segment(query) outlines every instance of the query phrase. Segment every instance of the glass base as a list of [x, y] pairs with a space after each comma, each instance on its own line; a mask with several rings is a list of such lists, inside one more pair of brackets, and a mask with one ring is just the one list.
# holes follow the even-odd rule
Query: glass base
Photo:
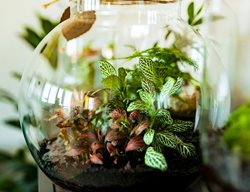
[[38, 184], [39, 190], [37, 191], [42, 192], [73, 192], [71, 191], [70, 191], [63, 189], [60, 187], [56, 185], [52, 182], [51, 181], [39, 168], [38, 173]]

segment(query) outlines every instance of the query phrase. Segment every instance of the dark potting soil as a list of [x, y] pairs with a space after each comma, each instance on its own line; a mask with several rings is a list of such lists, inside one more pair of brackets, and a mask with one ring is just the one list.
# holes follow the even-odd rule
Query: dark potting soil
[[[75, 192], [128, 192], [148, 191], [153, 189], [151, 188], [167, 188], [173, 191], [186, 191], [201, 175], [201, 157], [199, 148], [198, 135], [193, 135], [187, 136], [186, 134], [185, 139], [186, 142], [192, 142], [197, 148], [197, 154], [195, 157], [184, 159], [174, 149], [166, 149], [164, 152], [168, 165], [168, 170], [165, 172], [145, 166], [143, 162], [139, 163], [128, 169], [122, 168], [114, 168], [109, 166], [99, 165], [84, 165], [74, 160], [67, 158], [62, 155], [65, 149], [63, 143], [52, 141], [44, 141], [40, 146], [40, 151], [36, 154], [40, 157], [40, 161], [38, 162], [39, 166], [52, 181], [57, 185], [65, 189]], [[53, 148], [56, 148], [55, 155], [49, 156], [49, 152], [53, 151]], [[55, 146], [51, 148], [52, 145], [56, 145]]]

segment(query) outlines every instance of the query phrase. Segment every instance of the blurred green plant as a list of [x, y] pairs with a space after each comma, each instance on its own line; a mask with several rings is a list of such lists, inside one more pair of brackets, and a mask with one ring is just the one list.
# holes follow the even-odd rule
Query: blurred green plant
[[[28, 159], [29, 152], [26, 146], [20, 146], [14, 154], [4, 151], [0, 151], [0, 173], [1, 171], [0, 180], [0, 192], [38, 192], [37, 171], [37, 167], [33, 160]], [[29, 26], [25, 26], [23, 33], [19, 36], [26, 42], [34, 49], [40, 42], [59, 22], [55, 22], [48, 19], [38, 14], [38, 21], [40, 25], [40, 31], [35, 30]], [[17, 98], [9, 91], [0, 88], [0, 102], [11, 105], [15, 109], [16, 115], [18, 112]], [[18, 129], [22, 135], [21, 128], [18, 116], [15, 118], [8, 118], [3, 121], [9, 127]], [[11, 75], [19, 81], [21, 77], [21, 74], [17, 72], [13, 72]]]
[[249, 119], [250, 111], [250, 101], [245, 104], [241, 106], [232, 113], [229, 118], [225, 127], [224, 138], [224, 140], [229, 149], [234, 153], [238, 153], [239, 152], [245, 160], [250, 160], [250, 126], [249, 128], [250, 122], [250, 117]]

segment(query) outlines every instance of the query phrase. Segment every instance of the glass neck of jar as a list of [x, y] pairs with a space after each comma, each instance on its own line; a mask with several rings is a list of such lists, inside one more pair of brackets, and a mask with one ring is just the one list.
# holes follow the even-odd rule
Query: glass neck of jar
[[223, 2], [222, 0], [206, 0], [205, 2], [205, 6], [207, 7], [204, 7], [210, 11], [218, 12], [222, 10], [221, 9]]
[[71, 16], [77, 13], [81, 13], [85, 11], [95, 11], [100, 10], [102, 5], [109, 7], [111, 10], [113, 5], [158, 5], [158, 7], [161, 7], [162, 12], [166, 6], [170, 8], [166, 10], [166, 11], [170, 18], [171, 17], [178, 17], [180, 12], [181, 3], [179, 3], [183, 0], [69, 0], [70, 2], [71, 12]]

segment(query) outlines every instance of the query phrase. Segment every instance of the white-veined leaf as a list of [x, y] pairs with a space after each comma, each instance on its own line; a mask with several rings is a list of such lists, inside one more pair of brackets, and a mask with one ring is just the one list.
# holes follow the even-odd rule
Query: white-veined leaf
[[103, 78], [105, 78], [112, 75], [116, 75], [116, 72], [114, 67], [108, 62], [104, 60], [100, 61], [98, 61], [100, 70], [102, 74]]
[[180, 142], [179, 144], [178, 142], [177, 148], [178, 152], [185, 158], [192, 156], [194, 156], [196, 154], [196, 150], [194, 145], [190, 143], [188, 143]]
[[184, 80], [183, 82], [183, 78], [179, 77], [178, 77], [171, 90], [170, 91], [169, 95], [173, 95], [174, 94], [180, 89], [183, 84]]
[[175, 120], [173, 124], [168, 127], [168, 129], [169, 129], [174, 132], [185, 132], [194, 128], [194, 126], [193, 122], [189, 121], [177, 120]]
[[152, 96], [147, 92], [142, 90], [137, 91], [139, 92], [139, 95], [142, 101], [148, 106], [152, 106], [153, 100]]
[[163, 154], [158, 152], [153, 149], [153, 147], [148, 147], [146, 152], [145, 155], [145, 164], [150, 167], [162, 170], [162, 171], [166, 171], [168, 167], [166, 160]]
[[165, 125], [169, 125], [173, 123], [173, 120], [170, 113], [167, 109], [161, 109], [157, 114], [158, 120]]
[[170, 132], [166, 131], [161, 131], [163, 132], [158, 132], [155, 137], [158, 142], [167, 147], [174, 148], [176, 148], [177, 142], [177, 141], [174, 134]]
[[147, 92], [153, 97], [155, 96], [155, 88], [153, 83], [147, 79], [146, 78], [142, 78], [141, 83], [142, 81], [142, 89]]
[[169, 97], [172, 89], [175, 83], [176, 82], [174, 78], [170, 77], [168, 77], [164, 85], [162, 86], [160, 94], [160, 98], [163, 99], [166, 97]]
[[143, 141], [148, 145], [149, 145], [153, 142], [155, 131], [156, 130], [151, 129], [147, 129], [147, 130], [143, 137]]
[[146, 108], [145, 104], [141, 101], [133, 101], [135, 102], [131, 102], [128, 107], [127, 110], [129, 112], [136, 110], [138, 110], [142, 111], [146, 110]]
[[139, 66], [141, 71], [145, 77], [146, 78], [151, 81], [153, 81], [155, 78], [155, 68], [154, 63], [151, 59], [142, 57], [139, 60]]

